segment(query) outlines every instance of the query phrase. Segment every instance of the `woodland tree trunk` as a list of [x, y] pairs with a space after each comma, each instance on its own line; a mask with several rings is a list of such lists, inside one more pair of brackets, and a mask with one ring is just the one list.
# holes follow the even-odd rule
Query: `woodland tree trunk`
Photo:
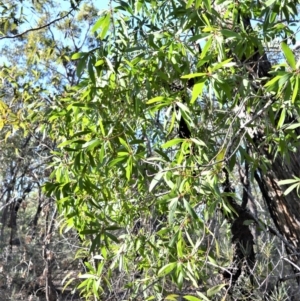
[[[253, 140], [249, 139], [247, 149], [257, 153], [267, 159], [269, 164], [266, 172], [259, 168], [255, 173], [255, 177], [272, 219], [275, 225], [282, 237], [288, 254], [293, 263], [293, 268], [295, 272], [300, 272], [300, 201], [295, 189], [286, 196], [283, 193], [284, 189], [278, 185], [278, 181], [286, 179], [290, 179], [294, 176], [299, 177], [300, 173], [300, 148], [295, 152], [289, 152], [290, 162], [283, 158], [279, 153], [275, 156], [268, 151], [269, 148], [267, 143], [264, 139], [264, 129], [260, 127], [250, 128], [248, 133]], [[239, 215], [231, 222], [232, 242], [235, 246], [234, 261], [233, 273], [230, 275], [224, 274], [225, 278], [231, 277], [231, 284], [233, 285], [241, 273], [243, 268], [241, 262], [243, 261], [247, 263], [248, 274], [251, 278], [251, 271], [255, 258], [253, 247], [254, 241], [248, 226], [243, 223], [247, 220], [253, 220], [257, 223], [256, 217], [240, 205], [235, 202], [231, 197], [227, 197], [228, 202], [235, 210]], [[258, 48], [256, 48], [253, 55], [250, 59], [242, 58], [241, 62], [249, 72], [249, 78], [260, 81], [263, 85], [261, 78], [266, 78], [270, 77], [271, 64], [268, 60], [266, 53], [260, 54]], [[252, 31], [251, 25], [249, 17], [243, 17], [240, 21], [249, 33]], [[232, 192], [227, 174], [227, 183], [224, 188], [224, 192]], [[249, 251], [246, 255], [242, 252], [246, 247]], [[232, 54], [235, 58], [234, 48]], [[295, 135], [300, 136], [300, 131]], [[244, 188], [246, 184], [242, 183]], [[267, 117], [262, 114], [263, 118]], [[271, 103], [274, 101], [270, 99]]]
[[[258, 152], [270, 161], [267, 173], [260, 169], [255, 173], [255, 177], [274, 223], [278, 230], [285, 240], [285, 245], [288, 253], [295, 264], [293, 267], [296, 273], [300, 271], [300, 253], [298, 253], [300, 248], [300, 200], [295, 189], [287, 195], [283, 194], [284, 189], [278, 185], [278, 181], [286, 179], [290, 179], [294, 176], [299, 177], [300, 173], [300, 148], [295, 152], [289, 152], [290, 162], [278, 153], [275, 156], [269, 153], [267, 144], [262, 137], [264, 137], [264, 130], [257, 127], [254, 131], [255, 133], [253, 139], [255, 146], [253, 150], [253, 145], [248, 145], [252, 150]], [[252, 58], [250, 67], [258, 78], [265, 77], [270, 77], [269, 73], [271, 66], [266, 54], [260, 55], [258, 49]], [[251, 30], [250, 18], [243, 18], [245, 28]], [[300, 133], [300, 131], [296, 135], [297, 137]], [[298, 270], [295, 265], [299, 266]]]
[[256, 179], [275, 225], [281, 234], [290, 244], [287, 248], [288, 252], [293, 255], [294, 262], [299, 266], [298, 273], [300, 270], [300, 254], [294, 254], [299, 251], [300, 243], [300, 202], [296, 190], [294, 190], [287, 195], [284, 195], [282, 189], [278, 184], [278, 180], [289, 179], [295, 176], [299, 176], [300, 167], [297, 158], [300, 159], [299, 152], [289, 154], [291, 157], [291, 164], [286, 163], [278, 154], [274, 160], [270, 162], [270, 168], [267, 173], [260, 172], [255, 175], [255, 179]]

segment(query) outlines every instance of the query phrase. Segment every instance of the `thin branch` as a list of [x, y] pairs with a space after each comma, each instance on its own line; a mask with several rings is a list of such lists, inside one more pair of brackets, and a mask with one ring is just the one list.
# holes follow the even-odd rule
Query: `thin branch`
[[77, 9], [77, 5], [76, 7], [72, 8], [68, 13], [63, 16], [56, 19], [42, 26], [34, 28], [29, 29], [19, 34], [12, 36], [5, 36], [0, 38], [0, 40], [7, 39], [11, 39], [18, 38], [30, 32], [37, 31], [38, 31], [45, 28], [50, 26], [55, 23], [67, 17], [76, 9]]

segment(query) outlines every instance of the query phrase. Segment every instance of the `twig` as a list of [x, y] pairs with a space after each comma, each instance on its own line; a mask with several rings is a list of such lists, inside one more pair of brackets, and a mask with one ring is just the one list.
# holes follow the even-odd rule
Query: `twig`
[[42, 26], [34, 28], [29, 29], [19, 34], [11, 36], [5, 36], [0, 38], [0, 40], [7, 39], [12, 39], [20, 37], [30, 32], [37, 31], [46, 28], [70, 15], [77, 7], [77, 6], [73, 8], [68, 12], [68, 13], [63, 16], [56, 19]]

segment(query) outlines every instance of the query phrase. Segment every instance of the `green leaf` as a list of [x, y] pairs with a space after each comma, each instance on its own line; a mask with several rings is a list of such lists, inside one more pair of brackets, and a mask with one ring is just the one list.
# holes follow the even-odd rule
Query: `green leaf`
[[206, 56], [206, 55], [211, 47], [213, 40], [213, 36], [210, 36], [210, 37], [204, 46], [200, 56], [200, 61], [204, 59]]
[[170, 263], [161, 268], [158, 272], [158, 275], [159, 277], [164, 276], [168, 274], [177, 266], [177, 262], [174, 262]]
[[99, 229], [87, 229], [82, 231], [81, 230], [80, 234], [85, 235], [94, 234], [99, 232]]
[[109, 12], [105, 17], [105, 18], [101, 27], [102, 27], [102, 30], [99, 36], [102, 40], [104, 39], [110, 27], [111, 15]]
[[106, 57], [105, 56], [105, 60], [107, 65], [112, 72], [114, 72], [114, 67], [110, 60]]
[[100, 28], [102, 28], [103, 31], [103, 28], [109, 27], [110, 21], [111, 16], [109, 12], [106, 12], [105, 15], [100, 18], [94, 25], [91, 30], [92, 34], [93, 33], [99, 29]]
[[292, 185], [284, 191], [284, 195], [287, 195], [296, 188], [300, 186], [300, 183], [296, 183]]
[[[231, 58], [229, 59], [228, 59], [222, 62], [216, 64], [212, 67], [211, 72], [213, 72], [224, 67], [232, 67], [236, 65], [236, 63], [230, 61], [233, 59]], [[218, 78], [218, 81], [220, 81], [220, 78]]]
[[190, 74], [182, 76], [181, 78], [184, 79], [188, 79], [198, 77], [207, 76], [207, 73], [193, 73], [195, 74]]
[[130, 180], [132, 172], [133, 165], [132, 158], [133, 157], [129, 157], [129, 159], [127, 161], [126, 172], [126, 176], [127, 180]]
[[273, 3], [277, 1], [278, 0], [268, 0], [265, 4], [266, 7], [268, 7], [272, 5]]
[[135, 14], [138, 14], [141, 9], [142, 8], [144, 3], [142, 2], [144, 1], [139, 0], [137, 2], [136, 0], [135, 7]]
[[281, 45], [281, 47], [284, 53], [286, 59], [291, 68], [294, 70], [296, 69], [296, 62], [295, 57], [292, 51], [289, 47], [285, 42], [282, 42]]
[[296, 124], [292, 124], [287, 127], [286, 130], [296, 129], [296, 128], [300, 127], [300, 123], [294, 123]]
[[204, 301], [210, 301], [210, 299], [209, 299], [202, 293], [198, 291], [197, 290], [196, 294], [201, 297]]
[[299, 76], [296, 76], [295, 79], [295, 83], [293, 88], [292, 103], [294, 103], [298, 94], [299, 87], [299, 83], [300, 79]]
[[118, 164], [119, 163], [128, 161], [127, 160], [128, 152], [126, 157], [124, 154], [124, 156], [120, 156], [115, 159], [114, 159], [109, 162], [109, 166], [110, 168]]
[[233, 37], [239, 39], [241, 38], [241, 35], [238, 33], [234, 31], [226, 29], [222, 29], [224, 30], [221, 30], [221, 33], [226, 37]]
[[119, 137], [119, 140], [122, 145], [129, 151], [130, 151], [130, 147], [129, 146], [125, 140], [123, 138]]
[[195, 138], [191, 138], [189, 139], [197, 145], [201, 146], [205, 146], [206, 148], [206, 144], [201, 140]]
[[278, 82], [278, 86], [281, 88], [287, 84], [288, 81], [289, 83], [291, 76], [292, 78], [292, 73], [287, 73], [285, 74], [280, 78]]
[[282, 180], [277, 183], [280, 185], [286, 185], [298, 182], [300, 183], [300, 179], [298, 178], [294, 178], [296, 179], [290, 179]]
[[161, 96], [160, 96], [153, 98], [147, 101], [146, 104], [150, 104], [163, 101], [164, 99], [165, 101], [165, 97]]
[[185, 112], [189, 112], [189, 109], [188, 108], [184, 103], [180, 102], [176, 102], [176, 104], [179, 108]]
[[183, 241], [181, 237], [180, 238], [177, 242], [177, 253], [180, 258], [184, 257], [183, 256]]
[[180, 138], [176, 138], [174, 139], [173, 139], [167, 142], [162, 145], [162, 148], [168, 148], [183, 142], [184, 141], [185, 141], [184, 139]]
[[76, 72], [77, 76], [80, 77], [85, 67], [86, 67], [87, 61], [88, 56], [86, 55], [82, 57], [81, 58], [78, 62]]
[[114, 235], [110, 233], [105, 231], [106, 232], [104, 232], [107, 237], [108, 237], [113, 241], [117, 243], [119, 243], [120, 242], [118, 238]]
[[99, 66], [103, 65], [105, 61], [102, 59], [98, 60], [95, 64], [95, 66]]
[[226, 149], [225, 147], [221, 149], [218, 153], [216, 157], [216, 160], [217, 162], [222, 161], [224, 160], [226, 153]]
[[77, 60], [78, 59], [86, 56], [86, 53], [84, 52], [78, 52], [80, 53], [76, 53], [72, 55], [71, 59], [73, 60]]
[[[168, 220], [170, 224], [172, 224], [174, 219], [175, 214], [178, 204], [178, 197], [174, 197], [176, 198], [171, 199], [169, 205], [169, 211]], [[177, 236], [178, 238], [178, 235]]]
[[201, 80], [194, 85], [192, 93], [191, 103], [192, 105], [195, 101], [202, 93], [204, 85], [205, 85], [206, 79], [203, 79]]
[[68, 145], [73, 143], [75, 141], [71, 140], [66, 140], [68, 141], [65, 141], [58, 145], [58, 148], [61, 148]]
[[283, 76], [281, 75], [277, 75], [277, 76], [273, 78], [264, 85], [266, 87], [271, 86], [269, 87], [273, 87], [278, 80]]
[[78, 276], [80, 279], [97, 279], [98, 277], [96, 275], [90, 274], [82, 274]]
[[169, 176], [170, 174], [169, 173], [165, 173], [164, 175], [164, 179], [167, 185], [172, 189], [174, 188], [174, 183], [170, 180]]
[[184, 296], [183, 297], [183, 298], [189, 301], [202, 301], [202, 300], [194, 296], [188, 295]]
[[194, 0], [188, 0], [186, 3], [186, 8], [188, 8], [192, 6], [194, 2]]
[[88, 66], [88, 70], [89, 76], [93, 84], [95, 85], [96, 83], [95, 75], [92, 61], [90, 60], [89, 59]]
[[193, 219], [198, 219], [198, 216], [194, 210], [191, 206], [189, 202], [185, 199], [182, 201], [184, 202], [184, 206], [186, 210]]
[[151, 192], [160, 181], [163, 176], [164, 176], [164, 172], [160, 172], [156, 174], [152, 180], [149, 186], [149, 192]]
[[184, 276], [182, 269], [182, 265], [178, 265], [177, 267], [177, 271], [178, 275], [176, 280], [178, 287], [181, 290], [182, 289]]
[[221, 285], [217, 285], [207, 290], [207, 294], [210, 298], [210, 296], [214, 296], [216, 294], [225, 286], [227, 285], [225, 284], [219, 284]]
[[94, 140], [89, 141], [82, 145], [82, 147], [88, 149], [86, 150], [91, 150], [100, 145], [101, 145], [102, 141], [98, 139], [94, 139]]
[[278, 122], [277, 127], [278, 129], [281, 128], [284, 123], [286, 115], [286, 108], [283, 108], [281, 112], [280, 118]]
[[212, 1], [210, 0], [203, 0], [204, 4], [204, 5], [209, 13], [213, 12], [212, 11], [212, 6], [211, 8]]

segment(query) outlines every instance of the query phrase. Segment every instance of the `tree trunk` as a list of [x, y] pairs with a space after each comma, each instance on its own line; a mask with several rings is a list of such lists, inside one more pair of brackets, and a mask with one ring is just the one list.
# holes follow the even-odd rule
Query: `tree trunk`
[[[255, 178], [259, 186], [270, 213], [275, 225], [281, 234], [290, 244], [287, 248], [289, 254], [294, 254], [293, 258], [294, 262], [300, 265], [299, 256], [293, 253], [299, 251], [300, 241], [300, 202], [295, 189], [287, 195], [283, 195], [283, 190], [278, 184], [278, 180], [289, 179], [295, 176], [299, 176], [300, 166], [296, 159], [300, 157], [298, 153], [291, 154], [291, 164], [287, 164], [279, 155], [271, 162], [271, 167], [266, 173], [260, 172], [255, 174]], [[298, 273], [300, 271], [299, 267]]]
[[[296, 272], [300, 271], [295, 265], [300, 266], [300, 256], [294, 253], [299, 252], [300, 240], [300, 201], [295, 189], [287, 195], [283, 194], [283, 189], [279, 186], [278, 181], [286, 179], [290, 179], [294, 176], [299, 177], [300, 171], [300, 149], [295, 152], [289, 152], [290, 162], [278, 153], [275, 157], [268, 152], [268, 146], [262, 137], [264, 137], [264, 130], [256, 127], [253, 139], [255, 151], [269, 160], [269, 164], [267, 173], [259, 169], [255, 172], [255, 177], [274, 223], [280, 233], [289, 244], [285, 243], [288, 254], [292, 255], [291, 258], [295, 264], [293, 267]], [[248, 64], [248, 68], [253, 69], [253, 74], [256, 78], [269, 77], [269, 73], [271, 66], [265, 53], [261, 55], [257, 50]], [[250, 18], [243, 18], [244, 27], [251, 31]], [[253, 149], [253, 144], [248, 146]], [[300, 135], [299, 129], [296, 135]]]
[[[268, 159], [269, 163], [267, 173], [261, 169], [257, 169], [255, 173], [255, 179], [260, 189], [269, 211], [271, 217], [276, 227], [284, 239], [286, 249], [293, 263], [293, 268], [295, 272], [300, 272], [300, 254], [298, 254], [300, 247], [300, 202], [296, 190], [294, 190], [286, 196], [283, 193], [283, 188], [279, 186], [278, 181], [286, 179], [290, 179], [294, 176], [299, 177], [300, 171], [300, 149], [294, 153], [290, 152], [290, 163], [278, 153], [275, 157], [269, 153], [267, 143], [264, 139], [264, 129], [260, 127], [252, 128], [245, 128], [252, 139], [248, 140], [247, 150], [248, 149]], [[254, 220], [252, 216], [246, 213], [240, 205], [236, 204], [232, 197], [227, 197], [228, 202], [239, 215], [232, 223], [231, 231], [233, 236], [232, 241], [235, 246], [235, 252], [234, 256], [236, 272], [231, 274], [232, 284], [236, 281], [242, 271], [241, 261], [245, 259], [248, 266], [248, 275], [255, 260], [253, 248], [254, 241], [248, 226], [244, 224], [245, 220]], [[270, 77], [271, 64], [268, 60], [266, 53], [261, 54], [257, 46], [251, 58], [241, 57], [241, 62], [249, 72], [249, 78], [254, 81], [260, 81], [260, 86], [264, 84], [265, 80], [260, 79]], [[241, 16], [240, 21], [245, 29], [250, 33], [254, 30], [251, 27], [250, 18]], [[232, 192], [229, 186], [228, 174], [226, 182], [224, 192]], [[249, 250], [248, 254], [243, 254], [243, 249]], [[238, 59], [232, 49], [232, 56]], [[256, 92], [261, 94], [258, 87]], [[295, 136], [300, 136], [300, 131]], [[225, 277], [230, 278], [225, 272]], [[270, 99], [271, 103], [276, 100]], [[261, 116], [266, 117], [263, 112]], [[245, 109], [245, 114], [248, 114]]]

